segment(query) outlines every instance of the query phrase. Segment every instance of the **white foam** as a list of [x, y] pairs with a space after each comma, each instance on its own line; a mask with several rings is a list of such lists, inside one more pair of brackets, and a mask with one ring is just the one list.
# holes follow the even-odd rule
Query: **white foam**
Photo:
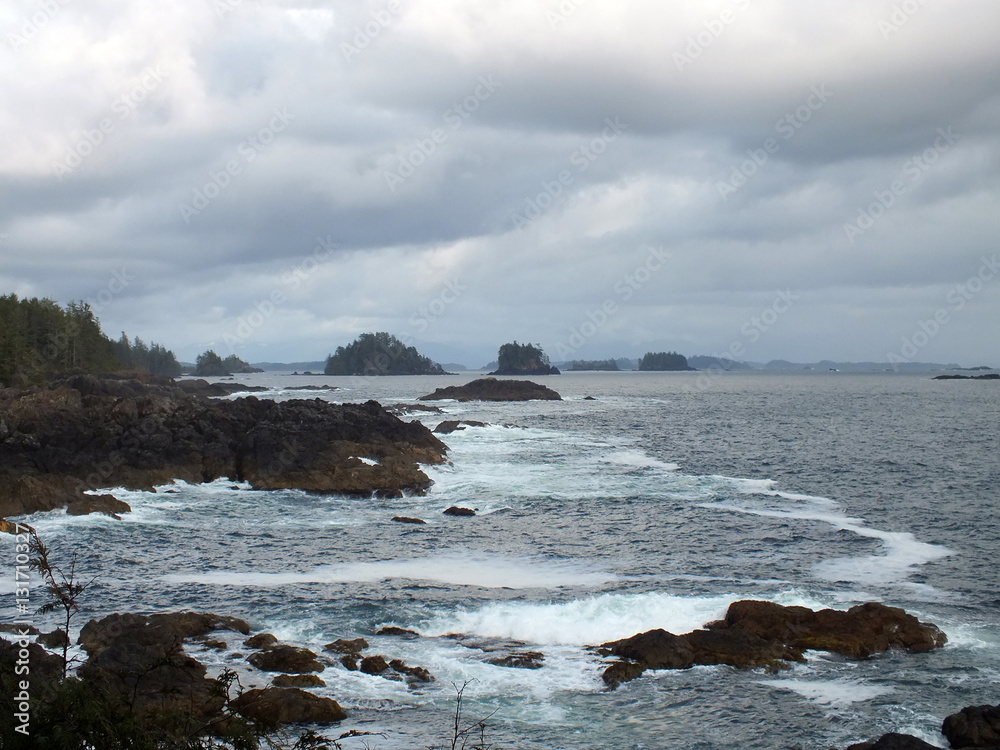
[[316, 583], [365, 583], [396, 579], [426, 581], [454, 585], [493, 588], [528, 589], [533, 588], [552, 589], [580, 586], [597, 586], [617, 580], [615, 575], [584, 564], [540, 558], [518, 557], [452, 552], [423, 558], [401, 559], [320, 566], [303, 573], [269, 573], [232, 571], [213, 573], [164, 575], [163, 580], [174, 583], [200, 583], [213, 585], [269, 587]]
[[793, 692], [814, 703], [831, 708], [844, 708], [854, 703], [866, 701], [895, 692], [893, 688], [844, 679], [822, 680], [793, 679], [772, 679], [760, 684]]
[[507, 602], [488, 605], [482, 608], [443, 615], [426, 623], [420, 630], [426, 635], [440, 635], [458, 633], [513, 640], [540, 645], [595, 645], [660, 627], [674, 633], [686, 633], [723, 616], [729, 604], [737, 599], [736, 595], [709, 597], [681, 597], [654, 592], [639, 594], [608, 593], [561, 603], [533, 603]]
[[378, 461], [373, 459], [367, 458], [365, 457], [355, 456], [356, 459], [369, 466], [373, 466], [380, 465]]
[[608, 463], [643, 469], [659, 469], [665, 471], [675, 471], [680, 468], [677, 464], [660, 461], [637, 449], [621, 450], [614, 452], [603, 459]]

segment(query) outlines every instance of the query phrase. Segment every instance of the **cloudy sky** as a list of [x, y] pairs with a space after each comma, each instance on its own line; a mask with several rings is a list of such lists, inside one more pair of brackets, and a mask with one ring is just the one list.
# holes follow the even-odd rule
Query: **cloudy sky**
[[0, 293], [91, 301], [106, 330], [164, 343], [188, 362], [208, 347], [255, 361], [315, 360], [364, 331], [389, 330], [438, 360], [481, 366], [509, 339], [541, 343], [554, 359], [630, 356], [665, 349], [749, 359], [918, 360], [1000, 365], [1000, 56], [996, 51], [1000, 4], [992, 0], [954, 2], [846, 0], [837, 2], [605, 0], [181, 0], [151, 4], [118, 0], [16, 0], [0, 5]]

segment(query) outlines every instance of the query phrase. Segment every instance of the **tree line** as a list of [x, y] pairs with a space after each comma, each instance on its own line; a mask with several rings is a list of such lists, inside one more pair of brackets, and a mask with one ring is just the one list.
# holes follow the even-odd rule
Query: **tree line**
[[124, 369], [147, 371], [158, 375], [175, 376], [180, 374], [181, 368], [172, 352], [154, 342], [148, 345], [137, 337], [132, 342], [124, 332], [118, 341], [113, 341], [104, 334], [89, 304], [82, 302], [71, 302], [64, 308], [51, 299], [21, 299], [15, 294], [0, 296], [0, 385], [42, 384], [52, 377], [71, 372], [98, 373]]

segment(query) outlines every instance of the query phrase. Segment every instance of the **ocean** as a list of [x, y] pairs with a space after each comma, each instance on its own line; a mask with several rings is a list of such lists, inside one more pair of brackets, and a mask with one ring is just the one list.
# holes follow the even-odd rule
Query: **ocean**
[[[75, 552], [82, 575], [97, 579], [84, 597], [77, 625], [109, 613], [193, 610], [238, 616], [285, 641], [317, 650], [334, 639], [365, 636], [373, 652], [427, 668], [437, 679], [418, 688], [330, 665], [318, 693], [336, 698], [351, 715], [335, 732], [369, 731], [368, 745], [384, 749], [449, 746], [457, 689], [465, 683], [463, 713], [470, 722], [489, 715], [486, 738], [496, 748], [838, 748], [894, 730], [944, 746], [940, 721], [963, 706], [1000, 702], [1000, 523], [1000, 387], [989, 381], [934, 381], [928, 375], [734, 372], [711, 376], [697, 373], [568, 373], [541, 381], [563, 394], [561, 402], [493, 403], [434, 402], [448, 413], [408, 415], [432, 427], [445, 418], [490, 422], [445, 436], [451, 463], [425, 469], [435, 483], [425, 497], [358, 500], [285, 491], [259, 492], [230, 481], [163, 486], [155, 493], [112, 490], [135, 509], [120, 521], [101, 516], [69, 517], [61, 510], [29, 519], [64, 560]], [[860, 663], [821, 652], [779, 674], [719, 667], [652, 672], [611, 692], [604, 690], [601, 659], [585, 647], [658, 627], [681, 634], [722, 616], [732, 601], [750, 598], [822, 608], [876, 601], [903, 608], [946, 631], [948, 646], [928, 654], [889, 653]], [[267, 374], [237, 376], [240, 382], [273, 388], [259, 397], [400, 403], [473, 377], [330, 378]], [[225, 634], [230, 651], [190, 649], [214, 671], [244, 663], [241, 635]], [[544, 653], [541, 669], [517, 669], [489, 664], [505, 647]], [[417, 639], [373, 635], [385, 624], [415, 630]], [[474, 518], [442, 515], [452, 504], [477, 509]], [[264, 686], [268, 675], [244, 669], [242, 684]], [[331, 384], [338, 390], [290, 393], [288, 386]], [[397, 515], [426, 519], [422, 526], [390, 522]]]

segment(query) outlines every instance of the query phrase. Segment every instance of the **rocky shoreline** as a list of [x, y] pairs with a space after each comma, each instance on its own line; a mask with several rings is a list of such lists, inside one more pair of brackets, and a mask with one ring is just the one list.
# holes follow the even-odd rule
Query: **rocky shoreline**
[[109, 495], [84, 494], [107, 486], [146, 491], [177, 479], [197, 484], [221, 478], [248, 482], [256, 489], [291, 489], [354, 496], [422, 494], [432, 483], [418, 465], [443, 463], [448, 447], [421, 423], [401, 421], [376, 402], [337, 405], [320, 399], [277, 402], [253, 397], [220, 400], [210, 397], [246, 390], [246, 386], [165, 379], [151, 376], [104, 376], [79, 375], [54, 382], [48, 388], [28, 390], [0, 389], [0, 519], [63, 507], [71, 513], [101, 512], [115, 514], [130, 510], [125, 503]]
[[[106, 703], [149, 723], [182, 722], [205, 735], [224, 736], [236, 716], [262, 732], [288, 724], [328, 726], [344, 721], [349, 713], [333, 698], [309, 691], [325, 687], [324, 671], [343, 669], [405, 683], [416, 692], [436, 679], [428, 670], [370, 650], [366, 637], [340, 638], [326, 644], [321, 652], [280, 642], [272, 633], [253, 632], [246, 620], [214, 614], [182, 612], [162, 614], [114, 614], [86, 623], [77, 640], [88, 657], [74, 677]], [[779, 669], [801, 659], [805, 650], [824, 650], [861, 660], [893, 648], [922, 653], [943, 646], [947, 639], [935, 625], [921, 622], [900, 609], [871, 602], [841, 611], [786, 607], [763, 601], [738, 601], [731, 605], [725, 619], [681, 637], [656, 629], [594, 648], [597, 653], [619, 659], [603, 672], [609, 690], [649, 669], [686, 669], [698, 664], [728, 665], [738, 669]], [[0, 671], [11, 671], [20, 647], [30, 651], [32, 689], [35, 695], [53, 695], [61, 679], [62, 659], [46, 649], [58, 647], [55, 639], [35, 633], [12, 642], [0, 638]], [[942, 731], [954, 749], [1000, 747], [1000, 706], [968, 707], [944, 719]], [[546, 656], [522, 643], [454, 634], [439, 636], [481, 653], [483, 662], [508, 669], [544, 669]], [[852, 745], [848, 750], [923, 750], [936, 747], [910, 735], [888, 734], [876, 740]], [[197, 655], [217, 651], [235, 671], [213, 679]], [[422, 638], [419, 632], [388, 626], [371, 634], [377, 637]], [[391, 638], [382, 645], [391, 652]], [[233, 694], [233, 674], [239, 687]], [[242, 672], [248, 685], [237, 679]]]

